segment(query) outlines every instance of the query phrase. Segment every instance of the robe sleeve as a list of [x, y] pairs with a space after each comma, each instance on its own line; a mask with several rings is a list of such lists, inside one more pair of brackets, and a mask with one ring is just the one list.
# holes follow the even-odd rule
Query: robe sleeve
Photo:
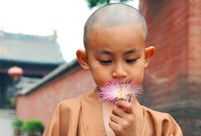
[[168, 132], [167, 133], [165, 136], [167, 135], [168, 136], [183, 136], [182, 130], [181, 129], [177, 123], [173, 118], [172, 116], [168, 114], [169, 116], [169, 124], [164, 122], [163, 123], [163, 130]]
[[72, 136], [77, 134], [77, 130], [79, 121], [80, 104], [80, 99], [78, 98], [76, 99], [66, 100], [60, 103], [56, 108], [44, 133], [43, 136], [63, 136], [72, 135]]
[[143, 108], [144, 110], [144, 127], [142, 135], [147, 135], [164, 136], [183, 136], [183, 134], [181, 129], [177, 123], [170, 114], [158, 112], [147, 108]]

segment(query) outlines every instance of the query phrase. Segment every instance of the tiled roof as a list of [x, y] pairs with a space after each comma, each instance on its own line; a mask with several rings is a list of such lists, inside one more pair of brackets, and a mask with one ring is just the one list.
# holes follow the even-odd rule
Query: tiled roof
[[[41, 79], [40, 80], [36, 80], [34, 81], [38, 81], [33, 84], [33, 83], [28, 86], [25, 87], [25, 86], [20, 90], [18, 90], [18, 94], [16, 95], [26, 95], [32, 92], [33, 92], [39, 88], [43, 86], [60, 77], [61, 76], [62, 76], [67, 73], [69, 73], [73, 70], [77, 70], [81, 67], [80, 66], [76, 58], [75, 60], [74, 60], [69, 63], [63, 64], [61, 65], [50, 73]], [[24, 84], [23, 82], [22, 84]]]
[[60, 64], [65, 62], [62, 55], [60, 50], [59, 45], [56, 40], [56, 33], [55, 35], [47, 36], [36, 36], [32, 35], [16, 34], [7, 33], [7, 32], [0, 31], [0, 61], [3, 60], [22, 62], [36, 63], [36, 64], [40, 63], [45, 64]]

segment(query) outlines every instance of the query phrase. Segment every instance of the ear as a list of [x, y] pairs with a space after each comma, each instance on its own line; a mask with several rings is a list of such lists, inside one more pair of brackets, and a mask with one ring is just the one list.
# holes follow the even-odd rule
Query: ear
[[79, 51], [78, 49], [76, 53], [77, 59], [83, 69], [88, 70], [89, 68], [89, 66], [87, 60], [87, 55], [85, 51], [81, 49], [79, 49]]
[[148, 65], [151, 59], [155, 52], [155, 48], [152, 46], [148, 46], [150, 47], [145, 48], [145, 62], [144, 67], [146, 68]]

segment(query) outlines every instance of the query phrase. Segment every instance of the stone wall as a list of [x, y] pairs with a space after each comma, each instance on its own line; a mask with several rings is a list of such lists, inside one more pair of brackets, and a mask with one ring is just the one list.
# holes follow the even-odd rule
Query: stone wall
[[145, 92], [141, 103], [156, 110], [168, 112], [173, 115], [183, 129], [185, 135], [197, 136], [201, 134], [201, 64], [201, 37], [201, 1], [195, 0], [184, 0], [180, 1], [170, 0], [140, 0], [140, 9], [146, 18], [148, 26], [149, 36], [148, 45], [153, 45], [156, 49], [156, 53], [146, 72], [144, 83]]
[[29, 94], [24, 96], [18, 96], [17, 99], [17, 103], [16, 112], [18, 117], [24, 120], [33, 119], [33, 118], [42, 120], [45, 126], [46, 126], [55, 108], [58, 103], [65, 99], [69, 99], [75, 97], [77, 97], [85, 93], [94, 89], [95, 85], [93, 81], [89, 71], [85, 71], [80, 69], [81, 68], [75, 68], [77, 69], [73, 71], [64, 75], [53, 81], [49, 83]]

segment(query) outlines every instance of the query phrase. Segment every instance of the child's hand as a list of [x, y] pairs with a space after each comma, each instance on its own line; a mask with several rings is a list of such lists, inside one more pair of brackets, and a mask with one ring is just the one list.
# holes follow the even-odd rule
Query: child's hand
[[112, 115], [110, 116], [110, 120], [109, 125], [111, 129], [112, 129], [115, 134], [115, 136], [136, 136], [136, 124], [134, 112], [132, 106], [129, 102], [123, 101], [119, 101], [121, 102], [118, 102], [112, 111]]

